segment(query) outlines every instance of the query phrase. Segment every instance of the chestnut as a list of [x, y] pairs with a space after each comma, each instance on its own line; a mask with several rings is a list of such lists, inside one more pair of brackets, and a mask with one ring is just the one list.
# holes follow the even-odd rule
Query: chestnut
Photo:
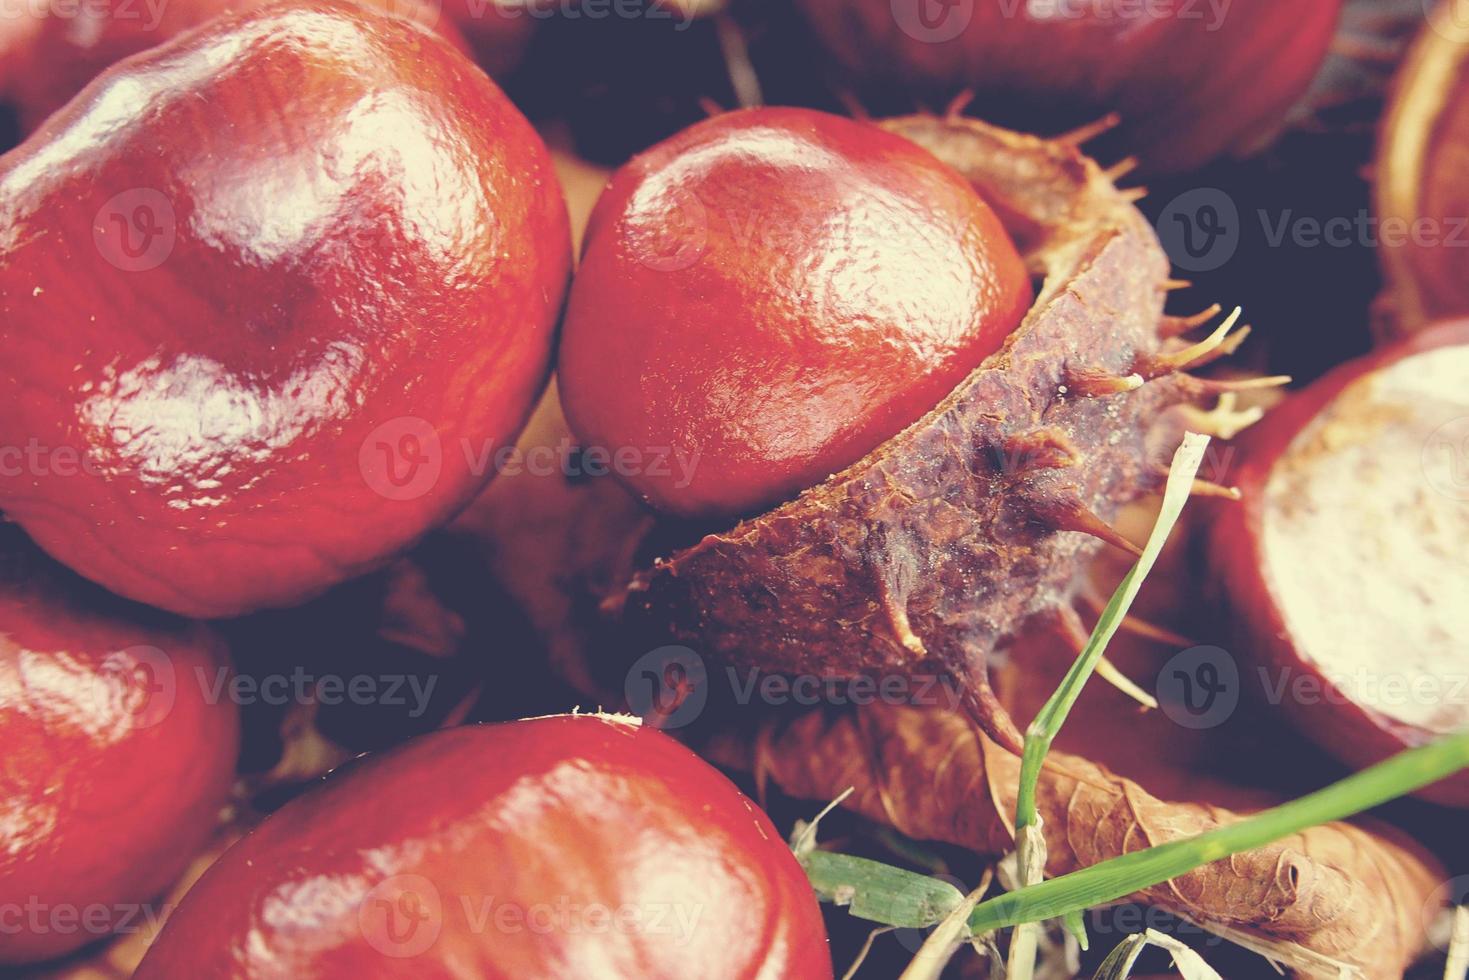
[[[27, 18], [8, 35], [0, 35], [0, 55], [9, 65], [0, 78], [0, 99], [16, 108], [23, 130], [32, 131], [102, 71], [122, 59], [165, 42], [216, 17], [266, 6], [274, 0], [103, 0], [99, 3], [47, 3]], [[467, 43], [450, 21], [442, 18], [433, 0], [357, 0], [365, 6], [408, 18], [438, 31], [463, 50], [468, 51]]]
[[[1233, 476], [1243, 500], [1221, 511], [1210, 530], [1211, 556], [1243, 641], [1258, 670], [1261, 692], [1321, 747], [1352, 767], [1366, 767], [1400, 750], [1469, 725], [1469, 671], [1461, 642], [1469, 627], [1463, 587], [1469, 576], [1463, 545], [1469, 526], [1469, 471], [1464, 460], [1469, 441], [1469, 323], [1458, 321], [1437, 326], [1414, 337], [1339, 367], [1277, 407], [1241, 440]], [[1469, 806], [1469, 776], [1462, 774], [1422, 792], [1426, 798], [1462, 807]]]
[[5, 750], [0, 773], [0, 964], [28, 963], [61, 956], [118, 930], [144, 929], [165, 912], [156, 901], [214, 833], [234, 778], [239, 736], [238, 707], [213, 693], [227, 690], [229, 663], [223, 641], [209, 629], [123, 602], [78, 579], [33, 550], [12, 528], [0, 531], [0, 741]]
[[[855, 123], [802, 111], [764, 109], [718, 118], [649, 151], [615, 175], [591, 219], [560, 356], [559, 389], [572, 432], [669, 520], [635, 552], [650, 560], [600, 606], [616, 620], [622, 646], [645, 650], [676, 642], [738, 666], [839, 678], [875, 670], [961, 677], [970, 713], [1006, 746], [1019, 747], [1018, 733], [986, 685], [988, 658], [1029, 619], [1056, 614], [1074, 595], [1080, 570], [1102, 542], [1136, 549], [1107, 523], [1121, 505], [1157, 487], [1185, 424], [1210, 431], [1213, 419], [1190, 404], [1223, 389], [1184, 370], [1229, 353], [1240, 342], [1231, 317], [1196, 344], [1179, 338], [1213, 316], [1165, 316], [1164, 296], [1176, 286], [1154, 231], [1125, 192], [1069, 139], [1041, 140], [951, 114]], [[618, 454], [671, 449], [695, 460], [690, 479], [618, 471]]]
[[1443, 0], [1435, 6], [1394, 79], [1391, 98], [1381, 126], [1373, 188], [1376, 208], [1381, 225], [1381, 257], [1386, 285], [1378, 326], [1388, 337], [1412, 332], [1443, 319], [1469, 316], [1469, 199], [1462, 177], [1469, 157], [1469, 9], [1461, 0]]
[[483, 977], [487, 980], [607, 975], [655, 978], [831, 977], [830, 957], [819, 907], [803, 871], [767, 817], [723, 775], [670, 737], [618, 716], [567, 715], [439, 731], [349, 764], [272, 815], [222, 857], [188, 893], [135, 974], [138, 980], [251, 976]]
[[773, 507], [846, 467], [920, 417], [1003, 344], [1034, 298], [1025, 265], [996, 215], [960, 174], [911, 141], [873, 126], [807, 109], [769, 108], [726, 113], [689, 128], [634, 159], [616, 173], [590, 217], [578, 273], [569, 298], [557, 372], [562, 400], [572, 429], [587, 446], [642, 450], [665, 446], [678, 466], [637, 468], [623, 475], [637, 494], [663, 512], [681, 516], [735, 518]]
[[571, 256], [567, 216], [546, 149], [526, 120], [485, 75], [447, 42], [413, 23], [347, 4], [277, 5], [220, 19], [107, 71], [0, 163], [0, 403], [0, 446], [25, 448], [28, 463], [0, 470], [0, 508], [58, 560], [123, 596], [190, 616], [220, 617], [303, 602], [336, 583], [381, 566], [469, 502], [493, 474], [477, 462], [486, 447], [514, 438], [545, 384]]
[[1030, 115], [1059, 114], [1075, 123], [1087, 114], [1118, 111], [1126, 128], [1125, 143], [1152, 173], [1191, 170], [1222, 153], [1248, 153], [1282, 123], [1287, 110], [1305, 91], [1324, 59], [1339, 18], [1341, 0], [1232, 0], [1225, 2], [1122, 3], [1081, 0], [1035, 3], [1022, 0], [969, 0], [945, 4], [926, 0], [801, 0], [800, 5], [824, 46], [840, 65], [860, 78], [946, 98], [961, 90], [973, 90], [985, 105], [1009, 106], [1018, 99], [1030, 108]]

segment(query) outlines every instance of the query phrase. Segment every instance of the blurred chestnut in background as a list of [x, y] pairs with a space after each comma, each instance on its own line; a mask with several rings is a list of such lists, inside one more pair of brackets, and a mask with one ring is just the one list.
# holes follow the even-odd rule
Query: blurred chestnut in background
[[830, 55], [859, 81], [907, 87], [916, 97], [946, 99], [966, 89], [977, 93], [976, 111], [987, 119], [1014, 122], [1013, 113], [1024, 111], [1025, 129], [1035, 130], [1049, 112], [1058, 129], [1085, 122], [1110, 109], [1121, 113], [1125, 129], [1120, 142], [1153, 173], [1191, 169], [1223, 153], [1247, 154], [1276, 129], [1318, 71], [1336, 27], [1341, 0], [1233, 0], [1229, 3], [1118, 4], [1115, 0], [799, 0], [801, 6]]

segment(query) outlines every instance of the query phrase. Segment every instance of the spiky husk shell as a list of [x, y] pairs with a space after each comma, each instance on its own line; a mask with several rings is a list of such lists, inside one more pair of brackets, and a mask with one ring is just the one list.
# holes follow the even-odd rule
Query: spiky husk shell
[[1019, 736], [989, 691], [985, 664], [997, 644], [1028, 620], [1070, 604], [1080, 568], [1104, 540], [1126, 545], [1105, 523], [1119, 505], [1152, 491], [1182, 429], [1175, 408], [1200, 392], [1196, 381], [1173, 371], [1188, 361], [1163, 310], [1170, 265], [1150, 225], [1108, 175], [1067, 139], [1043, 141], [951, 114], [890, 119], [883, 126], [924, 146], [967, 176], [1000, 213], [1040, 282], [1036, 304], [1008, 341], [932, 412], [849, 468], [780, 507], [660, 560], [637, 575], [622, 605], [623, 616], [651, 641], [678, 641], [738, 666], [834, 677], [869, 672], [943, 671], [967, 679], [971, 714], [1012, 748]]

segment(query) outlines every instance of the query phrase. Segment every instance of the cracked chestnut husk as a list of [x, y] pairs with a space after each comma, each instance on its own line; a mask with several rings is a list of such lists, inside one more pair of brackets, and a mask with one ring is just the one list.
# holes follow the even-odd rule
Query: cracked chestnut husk
[[[661, 553], [604, 604], [642, 648], [682, 643], [737, 667], [834, 677], [879, 672], [913, 675], [940, 672], [963, 679], [967, 709], [999, 742], [1018, 748], [1019, 735], [987, 684], [987, 662], [1026, 621], [1069, 611], [1081, 568], [1103, 543], [1136, 550], [1108, 521], [1122, 504], [1156, 490], [1184, 427], [1216, 432], [1229, 425], [1196, 403], [1230, 384], [1196, 378], [1185, 371], [1233, 351], [1242, 337], [1231, 317], [1198, 344], [1180, 338], [1213, 317], [1165, 315], [1165, 296], [1178, 285], [1152, 228], [1110, 174], [1080, 152], [1076, 138], [1038, 139], [949, 113], [843, 125], [873, 127], [923, 149], [966, 181], [998, 217], [1036, 287], [1036, 296], [1019, 322], [956, 385], [876, 445], [784, 500], [721, 523], [705, 497], [686, 513], [703, 532], [676, 546], [643, 544]], [[678, 295], [720, 296], [727, 319], [701, 322], [706, 332], [742, 344], [748, 296], [759, 316], [821, 316], [830, 308], [821, 290], [768, 295], [767, 285], [793, 281], [786, 262], [803, 272], [867, 261], [872, 292], [886, 288], [882, 242], [855, 258], [841, 249], [856, 218], [841, 206], [809, 220], [832, 233], [815, 242], [775, 236], [780, 248], [728, 248], [734, 222], [721, 212], [731, 200], [749, 203], [743, 222], [807, 220], [791, 211], [782, 166], [821, 169], [771, 117], [737, 113], [735, 123], [757, 131], [729, 160], [714, 139], [658, 147], [615, 176], [591, 221], [561, 354], [560, 389], [572, 430], [585, 444], [670, 437], [650, 412], [639, 429], [578, 416], [597, 409], [576, 386], [595, 387], [592, 364], [636, 389], [641, 378], [666, 383], [660, 352], [643, 343], [668, 325], [651, 330], [617, 300], [616, 289], [632, 284], [658, 318], [678, 320]], [[657, 248], [669, 285], [597, 265], [624, 263], [650, 246], [650, 216], [665, 215], [687, 248]], [[699, 400], [720, 386], [685, 375], [673, 395], [684, 414], [715, 418], [723, 408]], [[920, 285], [937, 298], [955, 279], [941, 267]], [[658, 490], [624, 475], [625, 484], [668, 513]], [[745, 404], [730, 417], [756, 426], [760, 405]], [[636, 371], [616, 362], [619, 350], [636, 351]], [[760, 371], [758, 358], [731, 357], [743, 370]], [[797, 195], [802, 208], [818, 209], [821, 202]]]

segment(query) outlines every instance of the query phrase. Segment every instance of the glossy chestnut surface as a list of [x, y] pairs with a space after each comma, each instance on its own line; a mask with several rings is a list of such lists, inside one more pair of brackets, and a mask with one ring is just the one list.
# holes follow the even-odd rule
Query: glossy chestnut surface
[[109, 70], [0, 163], [0, 429], [0, 443], [25, 461], [0, 470], [0, 507], [52, 555], [119, 594], [188, 615], [212, 617], [301, 602], [337, 582], [377, 567], [467, 503], [492, 475], [483, 448], [514, 438], [545, 382], [570, 258], [566, 212], [543, 143], [501, 92], [457, 50], [413, 23], [327, 2], [307, 7], [285, 5], [224, 19]]
[[[1300, 730], [1348, 765], [1366, 767], [1402, 749], [1469, 726], [1469, 693], [1463, 690], [1465, 634], [1469, 634], [1469, 606], [1464, 600], [1469, 569], [1462, 545], [1469, 530], [1469, 323], [1461, 321], [1432, 328], [1411, 340], [1342, 366], [1276, 408], [1238, 446], [1242, 463], [1231, 475], [1243, 493], [1242, 503], [1223, 507], [1211, 530], [1212, 556], [1267, 697], [1299, 723]], [[1469, 778], [1462, 774], [1423, 791], [1426, 798], [1469, 807]]]
[[1040, 123], [1036, 110], [1060, 110], [1075, 124], [1080, 114], [1120, 111], [1128, 135], [1125, 145], [1152, 171], [1185, 171], [1225, 152], [1244, 152], [1282, 121], [1289, 107], [1303, 94], [1324, 59], [1340, 13], [1341, 0], [1207, 0], [1152, 3], [1085, 0], [1034, 3], [1023, 0], [802, 0], [800, 5], [835, 60], [860, 77], [904, 85], [924, 94], [948, 97], [967, 89], [979, 94], [981, 108], [1021, 98], [1033, 107], [1026, 117], [1032, 127]]
[[444, 730], [350, 764], [274, 814], [212, 867], [185, 899], [136, 973], [138, 980], [251, 976], [466, 978], [807, 978], [831, 977], [826, 937], [814, 894], [789, 849], [766, 817], [723, 776], [684, 747], [655, 730], [597, 716], [555, 716], [505, 724]]
[[[103, 0], [85, 3], [48, 2], [25, 7], [32, 24], [12, 27], [9, 34], [0, 33], [0, 56], [10, 63], [0, 77], [0, 99], [17, 107], [24, 130], [33, 130], [106, 68], [125, 58], [161, 44], [216, 17], [262, 8], [275, 0]], [[411, 20], [437, 31], [467, 53], [467, 43], [433, 0], [355, 0], [366, 7]]]
[[[611, 469], [657, 509], [686, 517], [740, 516], [785, 500], [843, 469], [932, 409], [1017, 327], [1033, 296], [1024, 263], [995, 214], [960, 175], [911, 142], [864, 123], [805, 109], [758, 109], [729, 113], [696, 125], [630, 161], [615, 174], [592, 214], [568, 308], [557, 371], [567, 418], [581, 443], [611, 457]], [[667, 466], [640, 465], [662, 454], [673, 461]]]
[[0, 879], [0, 964], [30, 962], [62, 955], [120, 929], [140, 929], [164, 913], [157, 900], [213, 832], [233, 781], [239, 735], [236, 705], [210, 692], [226, 690], [229, 666], [222, 642], [207, 629], [120, 601], [58, 568], [9, 529], [0, 531]]

